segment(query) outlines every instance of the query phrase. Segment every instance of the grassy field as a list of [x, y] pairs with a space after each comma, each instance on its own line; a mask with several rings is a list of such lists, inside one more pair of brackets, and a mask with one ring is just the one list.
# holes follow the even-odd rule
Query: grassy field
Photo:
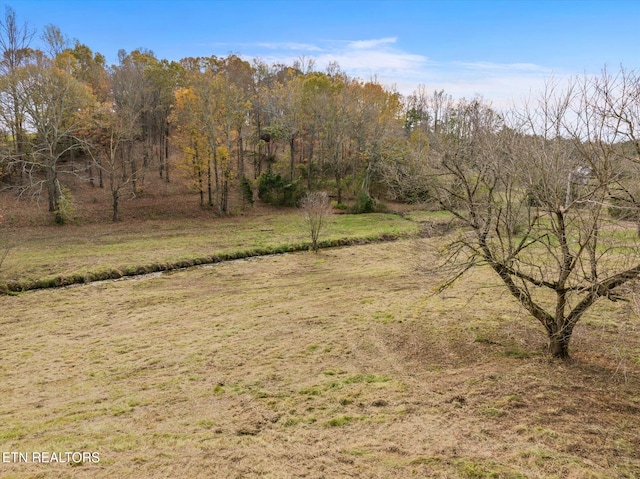
[[[38, 281], [46, 285], [69, 279], [74, 283], [92, 280], [94, 275], [109, 277], [112, 271], [124, 274], [140, 269], [144, 272], [167, 268], [180, 264], [187, 265], [212, 262], [211, 256], [240, 255], [252, 256], [255, 251], [275, 252], [291, 249], [307, 249], [310, 242], [302, 217], [296, 209], [286, 213], [276, 213], [247, 217], [157, 220], [80, 225], [27, 227], [14, 228], [0, 227], [0, 256], [6, 246], [10, 249], [0, 271], [0, 282], [17, 283], [14, 289], [31, 289]], [[366, 240], [415, 234], [418, 230], [417, 223], [392, 214], [371, 214], [367, 215], [333, 215], [321, 236], [321, 241], [330, 242], [343, 239]]]
[[[547, 359], [543, 331], [499, 288], [490, 272], [481, 269], [440, 297], [428, 295], [441, 278], [416, 275], [416, 263], [433, 261], [438, 238], [365, 245], [239, 260], [157, 275], [25, 293], [13, 297], [0, 295], [0, 448], [4, 451], [98, 451], [100, 462], [79, 465], [0, 462], [0, 477], [185, 478], [349, 478], [640, 478], [640, 330], [629, 304], [603, 302], [577, 326], [572, 344], [573, 362], [561, 363]], [[164, 225], [137, 245], [135, 231], [116, 231], [90, 240], [88, 231], [73, 244], [71, 238], [52, 238], [45, 232], [15, 248], [21, 254], [7, 262], [7, 274], [20, 275], [28, 251], [34, 252], [48, 241], [62, 252], [50, 264], [64, 264], [65, 271], [86, 267], [90, 252], [101, 244], [90, 264], [129, 264], [138, 258], [158, 262], [158, 250], [177, 257], [237, 246], [233, 240], [254, 233], [254, 241], [282, 241], [267, 237], [286, 228], [291, 221], [273, 217], [271, 231], [244, 223]], [[42, 254], [33, 275], [50, 274]], [[78, 256], [67, 258], [72, 243]], [[288, 242], [300, 241], [292, 229]], [[344, 235], [337, 223], [332, 234]]]

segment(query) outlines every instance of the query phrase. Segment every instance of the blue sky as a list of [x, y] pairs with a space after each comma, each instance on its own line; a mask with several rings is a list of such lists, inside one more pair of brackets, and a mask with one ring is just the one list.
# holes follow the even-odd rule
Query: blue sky
[[204, 0], [15, 0], [4, 3], [15, 10], [18, 20], [40, 31], [48, 24], [56, 24], [70, 39], [76, 39], [115, 63], [119, 49], [131, 50], [142, 47], [152, 50], [158, 58], [178, 60], [182, 57], [237, 54], [247, 59], [260, 58], [268, 62], [291, 63], [302, 56], [314, 59], [321, 70], [334, 60], [349, 74], [366, 80], [374, 76], [383, 84], [394, 85], [402, 94], [409, 94], [420, 84], [429, 90], [443, 89], [457, 98], [481, 95], [498, 106], [504, 106], [540, 89], [547, 78], [563, 78], [574, 74], [599, 73], [604, 66], [615, 69], [621, 64], [628, 69], [637, 68], [640, 61], [640, 0], [509, 0]]

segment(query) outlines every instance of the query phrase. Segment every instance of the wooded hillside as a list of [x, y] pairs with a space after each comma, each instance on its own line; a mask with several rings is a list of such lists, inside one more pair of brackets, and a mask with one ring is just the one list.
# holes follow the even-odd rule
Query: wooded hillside
[[[15, 12], [8, 7], [0, 29], [0, 125], [0, 188], [4, 195], [44, 201], [58, 224], [70, 220], [79, 204], [74, 191], [79, 183], [103, 190], [110, 199], [113, 220], [118, 220], [122, 197], [139, 196], [145, 191], [145, 181], [152, 175], [167, 183], [178, 181], [183, 189], [192, 193], [200, 206], [224, 215], [252, 203], [257, 196], [268, 203], [294, 205], [305, 190], [328, 189], [338, 205], [355, 198], [361, 210], [373, 210], [375, 198], [403, 196], [384, 181], [386, 173], [410, 157], [413, 142], [406, 119], [406, 99], [375, 82], [351, 78], [335, 64], [324, 72], [315, 71], [313, 62], [302, 59], [291, 65], [269, 65], [258, 59], [248, 62], [237, 56], [197, 58], [186, 57], [177, 62], [156, 58], [152, 51], [119, 52], [119, 64], [107, 65], [104, 56], [78, 41], [71, 46], [62, 31], [50, 25], [37, 43], [38, 33], [17, 21]], [[25, 202], [24, 209], [34, 205]]]

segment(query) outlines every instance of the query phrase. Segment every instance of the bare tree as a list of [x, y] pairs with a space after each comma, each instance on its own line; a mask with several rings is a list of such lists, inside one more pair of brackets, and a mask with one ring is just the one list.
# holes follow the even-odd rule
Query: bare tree
[[329, 198], [326, 192], [322, 191], [310, 192], [301, 200], [301, 207], [306, 226], [311, 238], [312, 248], [316, 254], [319, 249], [319, 238], [321, 233], [326, 225], [327, 218], [331, 213], [331, 206]]
[[451, 274], [441, 287], [448, 286], [472, 268], [484, 265], [492, 269], [513, 296], [544, 328], [548, 336], [550, 353], [556, 358], [569, 358], [569, 344], [574, 327], [587, 311], [600, 299], [618, 300], [620, 287], [640, 274], [640, 243], [620, 234], [621, 224], [608, 216], [609, 192], [619, 179], [614, 162], [609, 125], [599, 112], [592, 80], [583, 79], [563, 88], [551, 83], [539, 99], [522, 110], [513, 112], [506, 120], [480, 101], [462, 102], [452, 111], [432, 154], [432, 174], [429, 185], [443, 209], [450, 211], [465, 227], [446, 247], [443, 264]]
[[144, 65], [138, 61], [138, 51], [128, 54], [121, 49], [118, 53], [119, 59], [119, 65], [113, 67], [111, 73], [111, 85], [115, 109], [122, 125], [120, 131], [126, 131], [129, 136], [119, 141], [119, 153], [122, 157], [122, 170], [123, 178], [130, 178], [132, 193], [135, 197], [139, 192], [138, 183], [144, 174], [143, 165], [138, 161], [140, 156], [135, 147], [142, 135], [141, 118], [146, 106], [146, 97], [148, 83], [144, 73]]
[[24, 107], [21, 101], [18, 76], [15, 71], [28, 63], [29, 59], [34, 55], [30, 46], [36, 32], [25, 22], [21, 27], [18, 23], [15, 12], [11, 7], [6, 6], [4, 19], [0, 20], [0, 116], [9, 129], [10, 136], [12, 140], [12, 153], [9, 157], [10, 161], [6, 168], [11, 173], [15, 165], [19, 165], [24, 153], [25, 132], [24, 125]]
[[270, 131], [274, 133], [276, 138], [287, 143], [289, 147], [289, 181], [293, 184], [295, 177], [295, 161], [296, 155], [295, 146], [301, 130], [301, 109], [300, 111], [302, 79], [299, 77], [290, 77], [284, 82], [276, 82], [274, 86], [270, 89], [271, 96], [267, 105], [271, 122]]
[[49, 211], [54, 212], [57, 222], [65, 222], [59, 209], [62, 190], [59, 179], [60, 173], [65, 172], [63, 159], [70, 153], [83, 148], [82, 134], [86, 130], [95, 99], [88, 87], [54, 64], [46, 64], [41, 66], [31, 65], [24, 68], [20, 83], [21, 101], [25, 114], [25, 124], [33, 133], [26, 138], [29, 152], [24, 161], [29, 173], [31, 185], [39, 191], [44, 186], [48, 192]]
[[47, 48], [47, 52], [51, 58], [55, 58], [61, 54], [65, 50], [69, 48], [70, 42], [68, 38], [62, 32], [59, 27], [52, 24], [50, 24], [45, 27], [41, 37]]
[[602, 117], [606, 123], [609, 136], [609, 144], [616, 146], [612, 153], [615, 157], [615, 162], [619, 169], [619, 180], [612, 189], [613, 209], [615, 215], [627, 219], [634, 219], [637, 223], [637, 233], [640, 237], [640, 189], [638, 185], [638, 178], [640, 162], [640, 132], [637, 131], [640, 124], [640, 75], [637, 71], [621, 68], [618, 72], [612, 73], [605, 69], [600, 76], [592, 80], [595, 99], [593, 103], [598, 115]]
[[88, 145], [87, 149], [100, 173], [101, 179], [104, 174], [107, 178], [112, 200], [112, 220], [115, 222], [120, 220], [120, 201], [123, 189], [133, 178], [134, 173], [131, 169], [127, 169], [127, 160], [121, 151], [123, 144], [130, 138], [131, 132], [127, 129], [132, 125], [123, 118], [106, 102], [96, 109], [94, 116], [94, 125], [87, 140]]

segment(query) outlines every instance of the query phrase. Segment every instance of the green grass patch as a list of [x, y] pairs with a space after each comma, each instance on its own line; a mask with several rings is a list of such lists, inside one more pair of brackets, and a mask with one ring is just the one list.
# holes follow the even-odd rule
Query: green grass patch
[[311, 387], [309, 388], [304, 388], [299, 390], [299, 394], [310, 396], [317, 396], [321, 395], [321, 390], [317, 387]]
[[[367, 384], [384, 383], [388, 382], [392, 379], [387, 375], [364, 374], [357, 374], [344, 378], [344, 379], [332, 381], [324, 385], [324, 389], [328, 391], [331, 390], [339, 390], [348, 385], [357, 384]], [[331, 377], [333, 374], [329, 374]]]
[[438, 211], [418, 210], [414, 210], [404, 214], [404, 218], [416, 222], [444, 222], [449, 221], [454, 219], [454, 215], [447, 211]]
[[381, 383], [390, 381], [392, 379], [389, 377], [384, 375], [366, 374], [358, 374], [344, 379], [342, 382], [345, 384], [366, 383]]
[[518, 472], [514, 471], [507, 467], [495, 463], [491, 461], [482, 462], [466, 460], [459, 460], [457, 463], [457, 467], [459, 472], [462, 477], [470, 479], [526, 479], [527, 476], [525, 476]]
[[[289, 212], [254, 217], [240, 221], [236, 218], [216, 219], [209, 221], [147, 221], [133, 225], [123, 224], [53, 227], [41, 228], [35, 231], [24, 227], [12, 235], [12, 242], [16, 244], [3, 264], [2, 277], [4, 288], [13, 291], [47, 288], [170, 270], [228, 260], [305, 250], [309, 248], [308, 234], [298, 212]], [[418, 225], [397, 215], [375, 213], [358, 215], [333, 215], [321, 238], [320, 247], [341, 246], [361, 242], [384, 240], [415, 234], [418, 230]]]
[[325, 423], [326, 426], [331, 427], [340, 427], [348, 425], [362, 418], [353, 416], [347, 415], [341, 415], [331, 419]]
[[485, 416], [491, 418], [500, 418], [505, 416], [509, 413], [503, 409], [495, 407], [488, 407], [484, 409], [480, 412]]

